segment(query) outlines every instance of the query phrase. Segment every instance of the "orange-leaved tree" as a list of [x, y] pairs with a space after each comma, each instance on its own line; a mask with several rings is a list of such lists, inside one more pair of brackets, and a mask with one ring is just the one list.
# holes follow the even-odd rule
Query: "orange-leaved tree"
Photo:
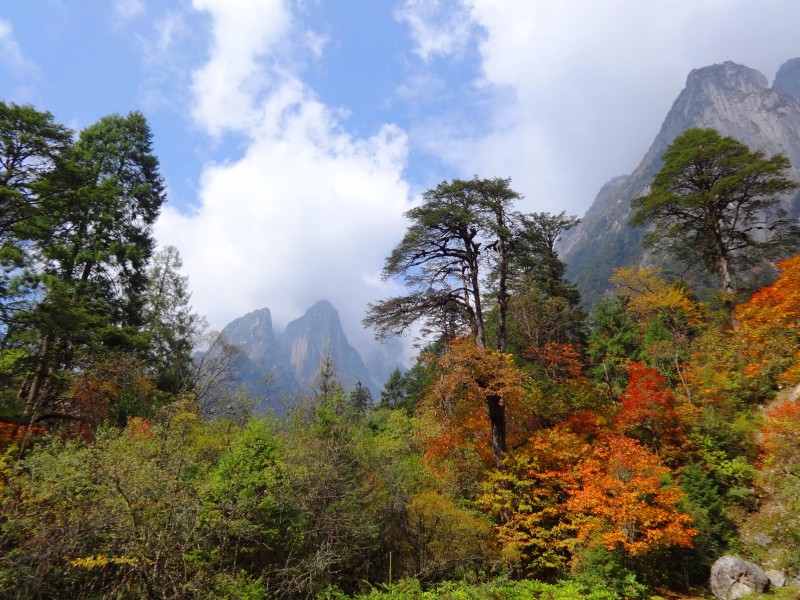
[[547, 577], [563, 574], [570, 562], [576, 534], [574, 525], [566, 507], [569, 492], [577, 483], [572, 472], [576, 465], [589, 454], [591, 448], [584, 436], [573, 431], [569, 422], [535, 432], [524, 446], [507, 454], [504, 461], [504, 469], [492, 472], [478, 501], [496, 522], [495, 533], [505, 559], [512, 569], [526, 576]]
[[781, 274], [773, 284], [765, 287], [753, 295], [749, 301], [736, 307], [734, 315], [737, 320], [737, 332], [742, 342], [741, 347], [749, 362], [746, 372], [749, 376], [764, 375], [778, 378], [785, 383], [793, 385], [800, 382], [800, 253], [792, 258], [779, 262], [777, 267]]
[[577, 525], [577, 540], [589, 547], [604, 546], [610, 550], [619, 549], [632, 556], [643, 556], [658, 548], [674, 546], [690, 547], [692, 538], [696, 532], [691, 526], [691, 518], [680, 511], [679, 505], [685, 494], [669, 482], [669, 470], [656, 455], [647, 450], [635, 440], [622, 436], [607, 436], [594, 443], [592, 455], [577, 467], [576, 473], [579, 484], [571, 490], [567, 505]]
[[526, 387], [526, 375], [515, 364], [510, 354], [479, 347], [471, 340], [461, 338], [455, 340], [442, 355], [431, 358], [440, 375], [420, 403], [420, 412], [430, 415], [438, 425], [438, 432], [429, 438], [427, 457], [445, 457], [455, 449], [469, 447], [479, 454], [486, 464], [499, 466], [509, 440], [513, 441], [525, 436], [525, 415], [531, 412], [525, 408], [531, 397]]
[[800, 403], [791, 399], [771, 405], [765, 412], [760, 433], [762, 453], [762, 457], [766, 466], [783, 465], [787, 467], [800, 461]]
[[543, 346], [527, 348], [522, 354], [525, 358], [538, 360], [549, 378], [556, 384], [564, 384], [572, 382], [585, 382], [583, 371], [585, 367], [580, 346], [574, 343], [565, 343], [549, 342]]
[[14, 423], [0, 421], [0, 451], [11, 445], [30, 445], [34, 440], [47, 434], [47, 431], [43, 428], [35, 426], [31, 427]]

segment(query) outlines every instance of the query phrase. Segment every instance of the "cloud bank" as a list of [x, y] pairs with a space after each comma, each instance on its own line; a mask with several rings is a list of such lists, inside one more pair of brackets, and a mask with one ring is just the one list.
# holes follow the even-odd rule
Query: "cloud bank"
[[[388, 293], [378, 276], [383, 259], [405, 230], [402, 214], [408, 207], [408, 186], [402, 178], [408, 151], [407, 135], [393, 124], [385, 124], [368, 137], [355, 137], [346, 132], [334, 111], [322, 104], [296, 76], [276, 61], [288, 34], [298, 34], [287, 6], [281, 2], [242, 2], [197, 0], [194, 7], [210, 15], [212, 36], [210, 58], [193, 75], [193, 117], [197, 125], [216, 138], [231, 134], [241, 140], [241, 157], [204, 166], [198, 204], [190, 215], [168, 207], [157, 224], [158, 241], [179, 247], [192, 285], [194, 307], [217, 327], [256, 308], [268, 306], [278, 327], [297, 317], [317, 300], [327, 298], [338, 308], [352, 343], [365, 347], [369, 333], [358, 334], [367, 303]], [[313, 36], [296, 35], [298, 39], [314, 40]]]
[[[771, 78], [781, 63], [798, 54], [795, 29], [800, 15], [800, 3], [770, 0], [755, 4], [744, 0], [717, 0], [648, 2], [577, 0], [558, 2], [531, 2], [527, 0], [460, 0], [461, 9], [468, 12], [474, 27], [458, 27], [425, 9], [425, 3], [409, 0], [403, 4], [403, 18], [410, 24], [419, 54], [428, 57], [440, 38], [449, 40], [446, 47], [461, 48], [470, 43], [478, 45], [480, 74], [472, 84], [490, 98], [479, 130], [441, 115], [434, 127], [427, 123], [412, 133], [412, 142], [466, 177], [474, 173], [512, 177], [515, 188], [527, 195], [526, 210], [566, 211], [582, 215], [600, 188], [611, 177], [631, 172], [645, 153], [690, 70], [730, 59], [761, 70]], [[451, 40], [453, 31], [461, 31], [461, 40]]]

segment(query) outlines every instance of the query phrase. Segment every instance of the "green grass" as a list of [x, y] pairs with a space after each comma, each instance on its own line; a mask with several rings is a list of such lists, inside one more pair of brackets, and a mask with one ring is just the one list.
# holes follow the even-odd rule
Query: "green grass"
[[373, 588], [368, 591], [351, 597], [334, 590], [329, 590], [319, 596], [319, 600], [385, 600], [534, 600], [574, 600], [578, 599], [595, 600], [624, 600], [624, 598], [611, 590], [595, 588], [591, 589], [572, 581], [564, 581], [553, 584], [548, 584], [530, 580], [516, 581], [499, 580], [483, 584], [471, 584], [464, 582], [445, 582], [425, 591], [417, 580], [402, 580], [391, 586], [381, 585]]
[[[531, 580], [511, 581], [502, 579], [480, 584], [472, 584], [462, 581], [441, 583], [429, 589], [424, 589], [418, 581], [413, 579], [404, 579], [391, 586], [384, 584], [373, 586], [368, 590], [354, 596], [348, 596], [334, 588], [319, 595], [317, 600], [628, 600], [632, 598], [643, 598], [637, 590], [632, 590], [632, 596], [596, 586], [591, 588], [573, 581], [561, 581], [554, 584], [549, 584]], [[747, 596], [753, 600], [800, 600], [800, 588], [772, 588], [768, 593]], [[668, 595], [670, 600], [714, 600], [714, 595], [697, 589], [694, 594]], [[665, 596], [643, 596], [649, 600], [666, 600]]]

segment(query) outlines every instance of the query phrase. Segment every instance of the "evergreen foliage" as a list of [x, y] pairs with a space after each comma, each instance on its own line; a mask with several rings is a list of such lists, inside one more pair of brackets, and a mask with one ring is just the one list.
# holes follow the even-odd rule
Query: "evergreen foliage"
[[55, 124], [51, 115], [28, 108], [3, 105], [4, 149], [3, 194], [11, 200], [4, 206], [2, 302], [6, 325], [2, 341], [2, 350], [14, 352], [15, 361], [6, 372], [18, 386], [15, 408], [24, 422], [82, 419], [62, 402], [71, 371], [88, 368], [104, 350], [139, 353], [147, 343], [141, 331], [148, 278], [147, 265], [154, 248], [151, 229], [166, 197], [147, 123], [141, 113], [109, 116], [80, 132], [75, 142], [69, 139], [66, 129]]
[[784, 155], [777, 155], [767, 158], [762, 151], [752, 151], [745, 145], [730, 137], [723, 137], [714, 130], [693, 128], [678, 136], [663, 155], [663, 167], [655, 177], [649, 193], [632, 201], [635, 211], [631, 221], [632, 226], [654, 225], [644, 237], [645, 246], [665, 246], [676, 256], [691, 264], [700, 263], [719, 276], [721, 290], [730, 305], [739, 286], [737, 282], [746, 268], [765, 258], [774, 259], [796, 248], [800, 242], [800, 228], [780, 207], [780, 197], [797, 188], [799, 184], [785, 177], [790, 162]]
[[[689, 290], [652, 270], [629, 267], [613, 274], [616, 293], [599, 304], [584, 328], [584, 314], [552, 246], [560, 233], [576, 222], [571, 216], [515, 213], [511, 203], [520, 197], [504, 178], [446, 182], [425, 194], [425, 203], [407, 214], [413, 223], [387, 262], [385, 274], [405, 278], [411, 293], [373, 306], [366, 320], [388, 335], [421, 318], [436, 336], [408, 372], [394, 371], [376, 405], [363, 385], [345, 395], [329, 355], [320, 361], [314, 389], [278, 416], [251, 415], [252, 400], [231, 379], [238, 351], [217, 334], [203, 334], [204, 321], [192, 311], [177, 248], [154, 251], [151, 227], [165, 196], [143, 115], [109, 116], [74, 138], [47, 113], [0, 102], [0, 399], [4, 421], [0, 423], [0, 598], [559, 598], [630, 599], [704, 583], [711, 561], [732, 549], [795, 574], [800, 568], [796, 511], [800, 496], [798, 305], [798, 256], [778, 264], [778, 279], [735, 308], [733, 326]], [[791, 189], [779, 178], [784, 164], [700, 130], [677, 144], [651, 194], [641, 201], [650, 218], [665, 206], [740, 193]], [[687, 177], [686, 163], [703, 182], [709, 163], [724, 174], [698, 197], [667, 191], [670, 176]]]

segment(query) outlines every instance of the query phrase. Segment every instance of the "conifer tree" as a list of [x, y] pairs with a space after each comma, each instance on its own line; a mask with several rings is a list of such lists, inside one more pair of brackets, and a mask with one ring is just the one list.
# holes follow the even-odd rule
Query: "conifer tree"
[[731, 137], [724, 137], [714, 130], [693, 128], [680, 135], [664, 153], [662, 170], [656, 175], [649, 193], [634, 200], [632, 204], [635, 211], [630, 223], [634, 226], [653, 225], [644, 239], [645, 246], [667, 248], [678, 258], [690, 264], [702, 263], [708, 271], [718, 274], [726, 305], [731, 309], [738, 286], [737, 277], [746, 268], [763, 259], [775, 259], [800, 244], [800, 229], [795, 220], [789, 219], [780, 205], [781, 197], [797, 188], [798, 184], [785, 176], [790, 161], [781, 153], [767, 158], [763, 151], [754, 151]]

